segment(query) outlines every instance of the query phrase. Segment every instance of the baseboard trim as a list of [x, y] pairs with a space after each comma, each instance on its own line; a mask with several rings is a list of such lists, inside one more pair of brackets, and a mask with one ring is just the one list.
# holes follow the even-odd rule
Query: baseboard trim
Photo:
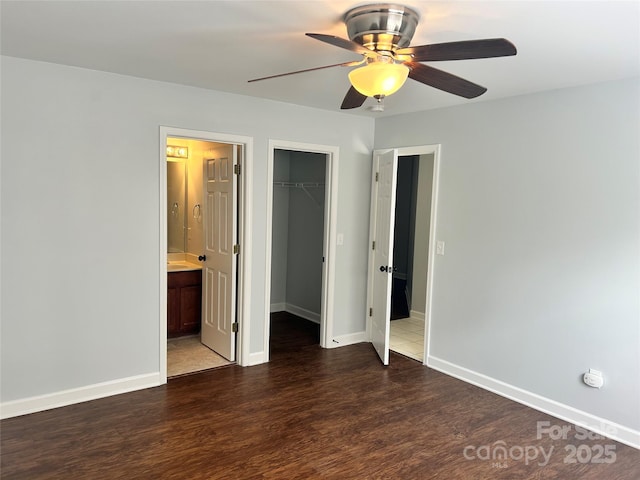
[[261, 364], [266, 363], [265, 357], [265, 353], [262, 351], [259, 352], [249, 353], [249, 361], [247, 365], [248, 366], [253, 366]]
[[157, 386], [162, 384], [159, 373], [152, 373], [115, 380], [62, 391], [23, 399], [0, 403], [0, 418], [4, 419], [61, 407], [129, 392]]
[[606, 437], [640, 450], [640, 432], [547, 398], [466, 368], [429, 355], [426, 363], [428, 367], [482, 388], [519, 403], [557, 418], [585, 428]]
[[331, 344], [326, 347], [328, 348], [336, 348], [359, 343], [366, 342], [366, 332], [364, 331], [354, 333], [336, 336], [333, 337]]
[[274, 304], [271, 304], [270, 311], [271, 313], [276, 312], [285, 311], [315, 323], [320, 324], [321, 320], [320, 314], [311, 311], [290, 303], [278, 303]]
[[319, 313], [316, 313], [298, 306], [288, 303], [287, 302], [285, 310], [288, 312], [310, 321], [319, 324], [321, 323], [321, 318]]
[[425, 321], [425, 314], [424, 312], [420, 312], [415, 310], [411, 310], [410, 313], [410, 317], [414, 319]]
[[270, 313], [278, 312], [282, 311], [286, 311], [286, 304], [285, 302], [281, 302], [279, 303], [274, 303], [270, 304]]

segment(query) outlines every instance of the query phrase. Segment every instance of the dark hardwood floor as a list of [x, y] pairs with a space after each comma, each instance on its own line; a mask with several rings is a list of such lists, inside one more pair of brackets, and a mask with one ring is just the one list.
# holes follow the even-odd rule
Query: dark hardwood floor
[[287, 312], [282, 311], [271, 313], [270, 324], [270, 359], [273, 360], [282, 357], [288, 357], [295, 356], [300, 350], [313, 345], [319, 345], [320, 335], [320, 325]]
[[[285, 322], [273, 322], [272, 362], [246, 369], [235, 365], [172, 379], [167, 385], [1, 421], [1, 478], [9, 479], [407, 479], [640, 479], [640, 451], [606, 439], [578, 440], [572, 430], [567, 439], [537, 438], [537, 422], [548, 421], [550, 426], [565, 426], [569, 424], [437, 372], [391, 352], [391, 366], [381, 366], [370, 343], [329, 350], [321, 349], [306, 325], [299, 334], [300, 343]], [[506, 458], [494, 457], [505, 446]], [[595, 463], [612, 457], [613, 463]]]

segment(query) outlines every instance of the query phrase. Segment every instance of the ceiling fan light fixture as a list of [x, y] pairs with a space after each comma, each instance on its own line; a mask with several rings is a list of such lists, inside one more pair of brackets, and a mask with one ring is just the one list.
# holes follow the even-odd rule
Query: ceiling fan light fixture
[[399, 90], [405, 82], [409, 73], [409, 69], [406, 65], [393, 63], [373, 62], [365, 66], [352, 70], [348, 76], [353, 87], [359, 92], [367, 97], [382, 96], [387, 96], [392, 94]]

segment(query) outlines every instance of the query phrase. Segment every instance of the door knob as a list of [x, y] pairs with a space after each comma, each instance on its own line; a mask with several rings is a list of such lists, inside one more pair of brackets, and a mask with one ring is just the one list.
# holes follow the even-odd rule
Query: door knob
[[199, 261], [206, 261], [206, 255], [200, 255], [198, 258]]
[[386, 266], [380, 266], [380, 271], [382, 272], [386, 272], [388, 271], [388, 267]]

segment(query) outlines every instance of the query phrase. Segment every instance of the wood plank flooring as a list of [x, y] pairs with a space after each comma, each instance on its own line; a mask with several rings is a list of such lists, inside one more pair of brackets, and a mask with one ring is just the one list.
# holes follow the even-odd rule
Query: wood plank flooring
[[[381, 366], [370, 343], [326, 350], [309, 342], [306, 332], [300, 335], [307, 339], [297, 346], [291, 337], [287, 349], [274, 342], [270, 364], [244, 368], [234, 365], [170, 380], [167, 385], [1, 421], [1, 478], [6, 479], [394, 479], [406, 480], [421, 479], [640, 479], [640, 452], [607, 439], [579, 440], [571, 432], [566, 440], [552, 440], [547, 434], [537, 439], [536, 422], [547, 421], [554, 427], [569, 424], [422, 366], [417, 362], [392, 353], [390, 367]], [[599, 453], [599, 444], [615, 454], [614, 463], [580, 463], [588, 453], [591, 461]], [[507, 448], [507, 458], [491, 458], [501, 445]], [[571, 457], [572, 448], [581, 453], [579, 457]]]

